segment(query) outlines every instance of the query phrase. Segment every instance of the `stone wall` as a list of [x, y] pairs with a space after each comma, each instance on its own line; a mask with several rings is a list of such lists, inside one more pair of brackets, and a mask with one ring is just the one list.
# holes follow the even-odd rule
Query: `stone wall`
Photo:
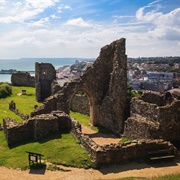
[[35, 77], [30, 75], [30, 73], [21, 71], [19, 71], [17, 72], [12, 74], [11, 79], [11, 81], [12, 85], [17, 86], [24, 86], [35, 87]]
[[112, 164], [116, 164], [127, 163], [127, 162], [139, 159], [143, 159], [148, 157], [148, 153], [151, 151], [159, 150], [164, 149], [170, 149], [174, 155], [175, 153], [176, 155], [176, 150], [174, 146], [170, 143], [166, 141], [162, 140], [153, 140], [147, 139], [135, 140], [131, 142], [113, 144], [101, 146], [95, 143], [89, 136], [85, 135], [81, 132], [81, 126], [76, 120], [72, 120], [72, 132], [74, 136], [78, 139], [89, 154], [92, 160], [98, 165]]
[[62, 112], [57, 111], [59, 112], [53, 112], [50, 114], [44, 114], [37, 116], [34, 117], [24, 121], [22, 123], [18, 124], [12, 119], [8, 119], [10, 118], [3, 119], [3, 126], [6, 139], [9, 146], [19, 143], [23, 143], [28, 141], [29, 140], [36, 140], [49, 135], [59, 132], [66, 131], [70, 131], [71, 127], [71, 120], [69, 116]]
[[157, 138], [161, 138], [165, 140], [174, 141], [180, 140], [180, 120], [179, 122], [180, 116], [180, 100], [175, 99], [170, 95], [166, 93], [165, 94], [161, 94], [149, 92], [149, 93], [150, 94], [146, 93], [139, 98], [133, 98], [131, 102], [131, 109], [130, 118], [127, 119], [125, 123], [124, 134], [124, 135], [128, 137], [137, 139], [146, 138], [156, 139]]
[[72, 99], [75, 94], [80, 91], [86, 93], [89, 99], [90, 109], [90, 123], [94, 125], [99, 125], [111, 130], [115, 133], [119, 134], [123, 132], [125, 118], [126, 116], [125, 112], [126, 107], [127, 73], [127, 57], [125, 53], [125, 39], [123, 38], [112, 42], [112, 43], [101, 48], [99, 56], [91, 67], [87, 68], [86, 70], [80, 78], [64, 85], [57, 93], [51, 96], [44, 102], [44, 106], [38, 108], [30, 114], [33, 116], [44, 113], [49, 113], [53, 110], [61, 110], [69, 114], [70, 107]]
[[36, 61], [35, 68], [35, 78], [36, 96], [36, 100], [39, 101], [44, 101], [44, 99], [48, 97], [52, 94], [51, 89], [51, 85], [54, 79], [55, 81], [56, 77], [56, 71], [53, 65], [49, 63], [37, 63]]
[[24, 114], [17, 109], [16, 110], [16, 105], [14, 101], [12, 100], [9, 104], [9, 109], [19, 116], [24, 120], [28, 119], [29, 117], [29, 115], [25, 114]]
[[83, 95], [76, 94], [72, 99], [71, 105], [71, 109], [72, 111], [81, 113], [89, 116], [90, 114], [90, 110], [89, 101], [87, 96]]
[[135, 117], [131, 116], [133, 117], [129, 117], [125, 123], [124, 131], [124, 135], [127, 137], [134, 139], [143, 139], [141, 138], [148, 139], [158, 139], [163, 138], [159, 135], [161, 134], [159, 128], [159, 123], [154, 121], [150, 121], [145, 118], [139, 117]]
[[14, 119], [5, 118], [7, 119], [3, 119], [3, 124], [4, 132], [7, 142], [8, 145], [11, 146], [20, 143], [26, 142], [33, 139], [33, 134], [34, 126], [33, 121], [27, 120], [26, 120], [19, 124], [18, 125]]
[[131, 101], [131, 109], [130, 116], [133, 117], [138, 117], [142, 118], [140, 117], [146, 118], [151, 121], [158, 121], [159, 117], [160, 109], [158, 105], [150, 103], [144, 101], [140, 98], [133, 98]]
[[159, 128], [161, 132], [162, 130], [162, 135], [163, 139], [172, 141], [176, 141], [176, 140], [180, 141], [180, 100], [177, 100], [173, 102], [169, 105], [165, 105], [167, 106], [160, 107], [160, 111], [159, 118], [160, 127]]

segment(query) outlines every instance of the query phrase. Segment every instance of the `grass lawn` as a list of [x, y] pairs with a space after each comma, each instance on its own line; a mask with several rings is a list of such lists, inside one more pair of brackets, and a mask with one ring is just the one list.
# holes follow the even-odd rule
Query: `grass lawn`
[[74, 119], [78, 120], [79, 123], [85, 125], [86, 126], [90, 126], [89, 122], [90, 124], [90, 117], [86, 115], [82, 114], [81, 114], [77, 112], [70, 111], [70, 116], [76, 118]]
[[112, 134], [112, 131], [109, 130], [103, 127], [99, 126], [94, 126], [90, 125], [90, 117], [86, 115], [82, 114], [81, 114], [77, 112], [70, 111], [70, 116], [76, 118], [74, 119], [78, 120], [79, 123], [85, 125], [85, 126], [89, 126], [91, 129], [97, 132], [98, 132], [106, 134]]
[[[21, 122], [22, 120], [21, 118], [11, 111], [9, 109], [9, 103], [13, 100], [16, 104], [16, 108], [21, 112], [24, 114], [29, 114], [34, 110], [34, 106], [35, 104], [40, 105], [42, 105], [42, 103], [38, 103], [35, 99], [35, 88], [29, 87], [20, 87], [12, 86], [12, 95], [6, 98], [1, 98], [0, 101], [0, 122], [2, 125], [3, 118], [12, 117], [10, 118], [14, 118], [18, 121], [16, 122]], [[18, 96], [17, 94], [22, 92], [22, 90], [26, 90], [27, 94], [29, 94], [30, 95], [26, 95]]]
[[[81, 167], [86, 168], [94, 166], [84, 148], [81, 147], [78, 141], [75, 140], [71, 133], [58, 134], [50, 136], [51, 137], [44, 138], [38, 141], [35, 141], [15, 146], [12, 148], [8, 147], [4, 136], [4, 132], [0, 130], [0, 166], [5, 166], [15, 168], [19, 168], [24, 169], [28, 168], [28, 154], [24, 151], [36, 152], [44, 155], [45, 160], [54, 164], [60, 164], [68, 166]], [[35, 99], [35, 88], [27, 87], [17, 87], [13, 86], [12, 88], [13, 94], [9, 97], [0, 100], [0, 122], [2, 125], [2, 120], [7, 117], [16, 118], [17, 122], [21, 122], [22, 120], [21, 118], [10, 111], [8, 107], [11, 100], [15, 101], [17, 109], [21, 111], [22, 113], [26, 114], [30, 114], [34, 109], [34, 104], [41, 105], [41, 103], [37, 103]], [[21, 93], [25, 88], [27, 93], [32, 95], [25, 95], [19, 96], [16, 94]]]

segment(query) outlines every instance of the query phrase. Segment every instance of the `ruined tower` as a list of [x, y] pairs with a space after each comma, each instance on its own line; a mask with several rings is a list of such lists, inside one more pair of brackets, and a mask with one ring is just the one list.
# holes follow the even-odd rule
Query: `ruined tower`
[[51, 95], [51, 84], [54, 79], [56, 79], [56, 73], [55, 69], [53, 65], [49, 63], [37, 63], [36, 61], [35, 66], [35, 79], [36, 95], [36, 100], [39, 101], [45, 101], [43, 100]]

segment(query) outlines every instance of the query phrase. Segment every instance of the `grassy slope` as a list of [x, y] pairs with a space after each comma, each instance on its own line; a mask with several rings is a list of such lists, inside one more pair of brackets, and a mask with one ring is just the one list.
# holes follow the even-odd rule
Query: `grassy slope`
[[[86, 167], [94, 166], [87, 154], [85, 150], [79, 144], [69, 132], [69, 134], [53, 135], [51, 137], [45, 138], [37, 142], [31, 142], [27, 143], [11, 148], [8, 147], [5, 139], [3, 131], [0, 131], [0, 165], [9, 167], [18, 168], [24, 169], [28, 167], [28, 154], [24, 151], [30, 151], [40, 153], [44, 155], [45, 161], [52, 162], [56, 164], [63, 164], [69, 166], [83, 167], [88, 168]], [[0, 99], [0, 124], [3, 118], [8, 117], [15, 118], [19, 123], [23, 120], [13, 113], [8, 109], [8, 105], [11, 100], [13, 100], [16, 102], [16, 106], [18, 110], [25, 114], [28, 114], [33, 111], [35, 104], [42, 105], [35, 101], [35, 89], [28, 87], [13, 87], [13, 95], [4, 99]], [[27, 93], [33, 95], [29, 96], [18, 96], [16, 95], [22, 91], [22, 89], [26, 89]]]

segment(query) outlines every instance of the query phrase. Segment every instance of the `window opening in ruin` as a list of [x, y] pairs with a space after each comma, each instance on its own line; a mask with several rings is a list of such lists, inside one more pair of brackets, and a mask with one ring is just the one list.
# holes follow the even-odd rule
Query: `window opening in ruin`
[[90, 122], [90, 103], [88, 95], [83, 91], [78, 91], [73, 97], [71, 101], [70, 109], [71, 111], [71, 116], [76, 118], [80, 123], [85, 124], [89, 124]]
[[43, 72], [43, 75], [47, 75], [45, 74], [47, 73], [45, 69]]

